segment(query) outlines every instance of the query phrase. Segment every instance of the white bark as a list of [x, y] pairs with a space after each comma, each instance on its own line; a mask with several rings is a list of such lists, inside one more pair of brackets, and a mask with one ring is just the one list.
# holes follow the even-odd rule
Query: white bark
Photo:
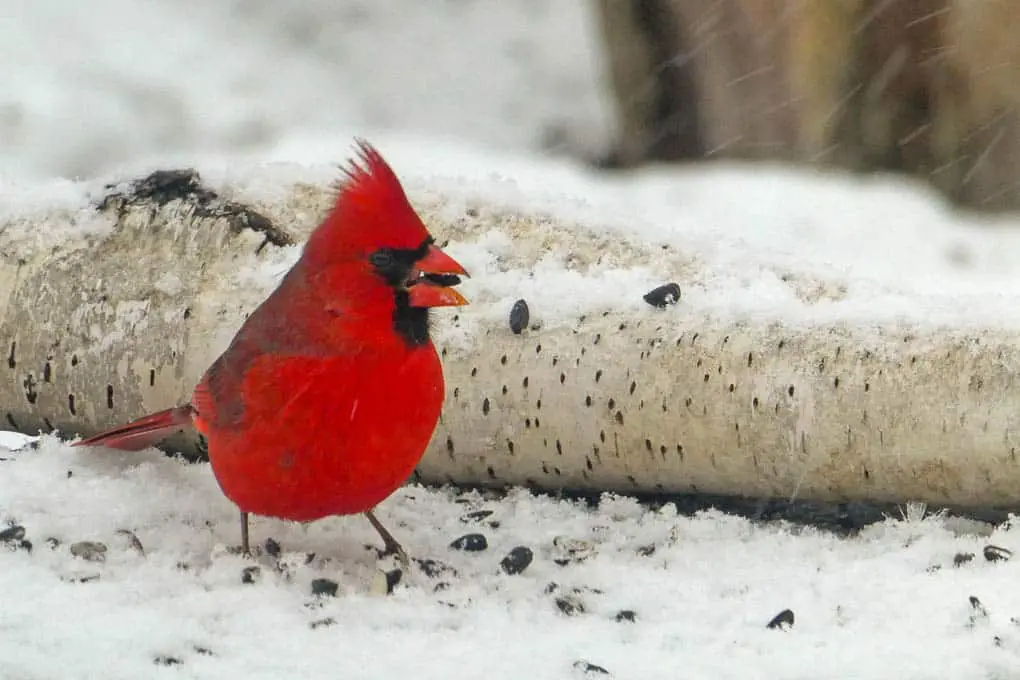
[[[454, 323], [450, 312], [440, 317], [436, 334], [447, 376], [446, 410], [419, 472], [422, 480], [488, 484], [529, 483], [541, 488], [716, 493], [821, 500], [920, 501], [986, 507], [1020, 501], [1020, 467], [1016, 453], [1020, 433], [1017, 337], [991, 330], [974, 334], [850, 328], [790, 329], [779, 325], [695, 326], [672, 311], [613, 311], [513, 336], [502, 314], [477, 301]], [[57, 209], [32, 218], [39, 234], [69, 234], [44, 247], [23, 223], [0, 225], [0, 418], [23, 432], [87, 433], [186, 400], [202, 372], [227, 343], [242, 320], [296, 256], [296, 248], [267, 243], [256, 216], [216, 198], [197, 209], [187, 201], [109, 200], [104, 214], [114, 225], [107, 235], [86, 236], [69, 225], [83, 213]], [[496, 213], [484, 227], [504, 230], [522, 245], [509, 266], [529, 266], [552, 240], [576, 242], [580, 260], [606, 249], [606, 244], [569, 226]], [[328, 187], [299, 186], [278, 203], [257, 206], [279, 228], [271, 240], [300, 242], [329, 205]], [[423, 215], [438, 239], [473, 240], [481, 233], [475, 217], [450, 218], [451, 210], [425, 209]], [[628, 257], [641, 258], [640, 248], [628, 246]], [[194, 446], [194, 439], [182, 439], [176, 446]]]

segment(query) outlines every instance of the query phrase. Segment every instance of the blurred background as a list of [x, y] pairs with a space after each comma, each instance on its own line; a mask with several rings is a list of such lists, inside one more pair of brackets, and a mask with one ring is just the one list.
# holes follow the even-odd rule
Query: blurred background
[[[598, 155], [611, 138], [612, 101], [603, 84], [598, 30], [592, 6], [585, 0], [331, 0], [89, 0], [0, 0], [0, 173], [90, 177], [135, 158], [181, 153], [257, 152], [284, 144], [288, 138], [361, 134], [370, 138], [379, 131], [449, 138], [478, 146], [509, 150]], [[349, 151], [349, 138], [337, 157]]]
[[1020, 0], [431, 0], [427, 3], [408, 0], [90, 0], [0, 0], [0, 173], [91, 178], [132, 159], [208, 153], [258, 153], [285, 147], [290, 139], [380, 133], [446, 138], [478, 147], [571, 158], [590, 167], [616, 171], [649, 163], [734, 159], [778, 160], [859, 172], [888, 171], [916, 176], [959, 205], [982, 210], [1015, 209], [1020, 203], [1017, 168], [1020, 142], [1016, 105], [1020, 95]]

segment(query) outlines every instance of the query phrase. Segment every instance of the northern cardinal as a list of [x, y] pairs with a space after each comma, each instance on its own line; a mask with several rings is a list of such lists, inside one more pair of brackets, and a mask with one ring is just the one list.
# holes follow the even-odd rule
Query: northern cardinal
[[230, 344], [201, 377], [188, 404], [161, 411], [77, 442], [75, 446], [96, 446], [138, 451], [191, 424], [206, 437], [212, 470], [224, 494], [240, 509], [242, 550], [249, 555], [248, 513], [304, 522], [335, 515], [364, 514], [383, 539], [387, 551], [407, 562], [406, 552], [373, 514], [373, 508], [398, 488], [413, 472], [434, 432], [444, 398], [444, 379], [440, 359], [429, 336], [429, 308], [468, 304], [454, 288], [468, 272], [440, 249], [410, 204], [395, 174], [375, 148], [359, 140], [359, 157], [346, 169], [332, 210], [310, 236], [300, 258], [266, 300], [246, 320]]

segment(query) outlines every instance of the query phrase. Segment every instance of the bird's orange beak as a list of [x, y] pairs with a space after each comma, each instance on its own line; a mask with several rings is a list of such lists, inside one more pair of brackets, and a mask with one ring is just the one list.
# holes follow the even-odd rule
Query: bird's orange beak
[[416, 262], [412, 274], [411, 284], [408, 289], [409, 305], [413, 307], [461, 306], [469, 303], [453, 286], [460, 283], [459, 276], [469, 277], [467, 271], [455, 260], [434, 245], [430, 245], [423, 257]]

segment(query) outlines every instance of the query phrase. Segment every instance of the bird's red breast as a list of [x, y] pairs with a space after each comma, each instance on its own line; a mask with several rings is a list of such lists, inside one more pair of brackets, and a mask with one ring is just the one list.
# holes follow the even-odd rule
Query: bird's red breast
[[[426, 449], [438, 420], [445, 393], [441, 362], [428, 333], [428, 307], [467, 302], [448, 285], [467, 272], [432, 243], [431, 237], [409, 204], [394, 174], [375, 151], [365, 146], [362, 165], [350, 171], [332, 212], [311, 236], [299, 261], [265, 302], [247, 319], [232, 343], [207, 372], [192, 398], [197, 426], [206, 434], [211, 465], [223, 492], [245, 512], [302, 521], [368, 510], [392, 493], [410, 475]], [[453, 275], [453, 281], [432, 278]]]

